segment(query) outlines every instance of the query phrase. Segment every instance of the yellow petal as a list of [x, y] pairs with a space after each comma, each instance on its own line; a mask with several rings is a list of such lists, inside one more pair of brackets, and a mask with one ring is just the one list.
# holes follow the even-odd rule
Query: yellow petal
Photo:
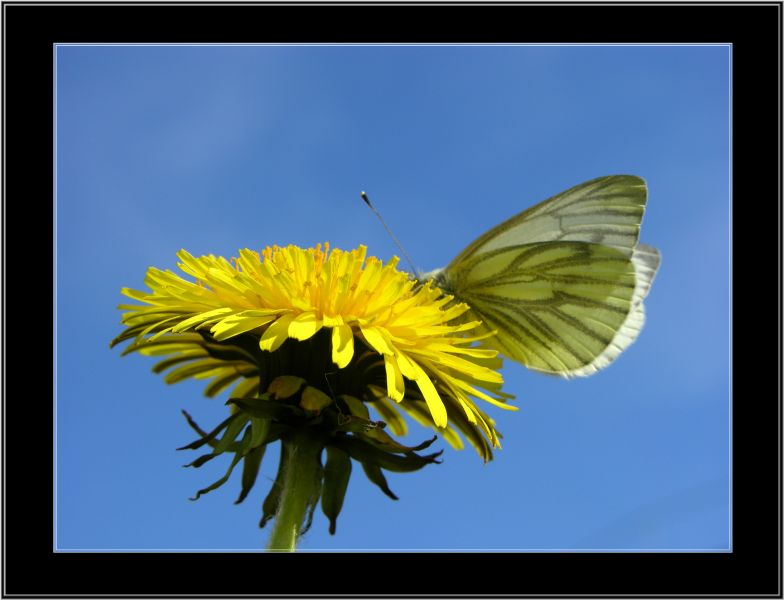
[[416, 380], [419, 375], [419, 371], [417, 371], [417, 365], [405, 354], [399, 351], [396, 357], [398, 366], [403, 375], [410, 380]]
[[455, 345], [458, 343], [463, 343], [461, 339], [457, 338], [452, 344], [440, 343], [431, 343], [427, 345], [428, 351], [461, 354], [472, 357], [479, 358], [494, 358], [498, 355], [498, 351], [494, 349], [470, 347], [463, 347]]
[[337, 327], [344, 324], [344, 320], [342, 315], [331, 316], [326, 314], [322, 316], [323, 325], [327, 327]]
[[311, 312], [307, 312], [299, 315], [292, 320], [288, 327], [288, 336], [298, 340], [307, 340], [322, 328], [322, 321], [316, 317], [315, 313]]
[[387, 384], [387, 393], [389, 397], [397, 402], [403, 401], [405, 388], [402, 374], [394, 357], [388, 355], [384, 355]]
[[288, 337], [288, 329], [290, 322], [294, 319], [294, 315], [290, 314], [286, 314], [269, 326], [260, 339], [259, 346], [262, 350], [273, 351], [278, 349]]
[[172, 331], [179, 332], [186, 330], [192, 326], [210, 319], [210, 318], [234, 312], [234, 310], [228, 307], [224, 307], [201, 313], [182, 321], [177, 325], [172, 328]]
[[474, 396], [478, 397], [499, 408], [510, 411], [518, 411], [519, 407], [505, 403], [497, 399], [492, 397], [467, 383], [461, 379], [452, 377], [444, 373], [443, 376], [455, 386]]
[[313, 310], [313, 305], [308, 300], [301, 298], [295, 296], [290, 298], [290, 302], [294, 308], [304, 312]]
[[341, 325], [332, 329], [332, 361], [341, 369], [346, 367], [350, 362], [354, 353], [353, 331], [349, 325]]
[[503, 383], [503, 377], [499, 372], [479, 365], [474, 362], [460, 358], [444, 352], [434, 353], [428, 347], [426, 351], [412, 350], [412, 353], [420, 354], [432, 361], [437, 361], [439, 366], [448, 367], [458, 372], [468, 375], [474, 379], [494, 383]]
[[232, 337], [263, 326], [277, 318], [277, 315], [270, 315], [265, 317], [227, 318], [215, 324], [210, 330], [217, 341], [222, 341]]
[[394, 349], [390, 344], [382, 329], [375, 327], [361, 327], [361, 331], [365, 339], [372, 348], [381, 354], [388, 355], [394, 355]]
[[427, 404], [434, 422], [437, 427], [447, 427], [447, 414], [445, 406], [430, 378], [420, 366], [412, 360], [411, 364], [418, 375], [415, 380]]

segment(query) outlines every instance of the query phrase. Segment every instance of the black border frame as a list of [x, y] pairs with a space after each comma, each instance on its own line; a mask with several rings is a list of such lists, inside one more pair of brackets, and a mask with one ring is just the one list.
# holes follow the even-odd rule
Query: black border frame
[[[3, 591], [4, 597], [173, 596], [180, 597], [275, 596], [467, 596], [621, 596], [782, 597], [781, 547], [781, 106], [782, 3], [639, 3], [635, 4], [453, 3], [47, 3], [3, 2], [3, 121], [4, 129], [3, 278], [3, 326], [4, 438], [3, 523], [4, 534]], [[719, 43], [733, 44], [733, 271], [733, 409], [733, 553], [304, 553], [300, 554], [166, 553], [53, 553], [50, 399], [19, 392], [29, 388], [31, 358], [48, 345], [47, 336], [31, 315], [52, 314], [52, 297], [36, 287], [51, 277], [51, 230], [45, 207], [52, 207], [53, 43], [71, 43], [379, 42]], [[755, 318], [775, 295], [763, 282], [773, 270], [762, 265], [775, 239], [777, 260], [777, 346], [760, 348], [773, 327]], [[31, 439], [29, 425], [34, 417], [38, 439]], [[43, 360], [34, 375], [49, 371]], [[769, 222], [777, 231], [762, 235]], [[37, 342], [37, 347], [20, 343], [23, 338]]]

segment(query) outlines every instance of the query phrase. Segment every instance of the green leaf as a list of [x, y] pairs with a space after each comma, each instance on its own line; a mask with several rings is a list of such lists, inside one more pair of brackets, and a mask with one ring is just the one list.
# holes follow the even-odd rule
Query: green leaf
[[362, 462], [362, 466], [364, 471], [369, 480], [376, 485], [389, 497], [394, 500], [398, 500], [399, 499], [391, 490], [388, 486], [386, 479], [381, 469], [375, 465]]
[[335, 447], [329, 446], [326, 448], [327, 458], [324, 469], [324, 481], [321, 502], [322, 511], [330, 521], [329, 532], [334, 536], [336, 529], [336, 522], [341, 510], [352, 470], [351, 459], [347, 453]]
[[239, 504], [245, 499], [255, 483], [266, 448], [264, 445], [257, 447], [252, 447], [253, 443], [251, 438], [250, 444], [251, 448], [245, 456], [243, 464], [242, 481], [242, 485], [240, 495], [234, 504]]

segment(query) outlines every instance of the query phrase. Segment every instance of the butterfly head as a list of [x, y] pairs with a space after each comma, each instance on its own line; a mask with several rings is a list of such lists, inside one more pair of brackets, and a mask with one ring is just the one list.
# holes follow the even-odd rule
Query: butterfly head
[[431, 271], [417, 274], [417, 279], [421, 282], [432, 281], [433, 284], [448, 293], [451, 288], [446, 270], [443, 268], [439, 268]]

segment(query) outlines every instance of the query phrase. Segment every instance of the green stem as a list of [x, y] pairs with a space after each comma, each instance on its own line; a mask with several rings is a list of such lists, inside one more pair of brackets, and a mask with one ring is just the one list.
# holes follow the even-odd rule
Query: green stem
[[287, 460], [284, 466], [283, 481], [278, 510], [267, 548], [272, 551], [294, 551], [309, 508], [318, 501], [321, 483], [321, 471], [320, 456], [323, 446], [319, 440], [313, 438], [313, 432], [304, 431], [281, 441], [286, 446]]

